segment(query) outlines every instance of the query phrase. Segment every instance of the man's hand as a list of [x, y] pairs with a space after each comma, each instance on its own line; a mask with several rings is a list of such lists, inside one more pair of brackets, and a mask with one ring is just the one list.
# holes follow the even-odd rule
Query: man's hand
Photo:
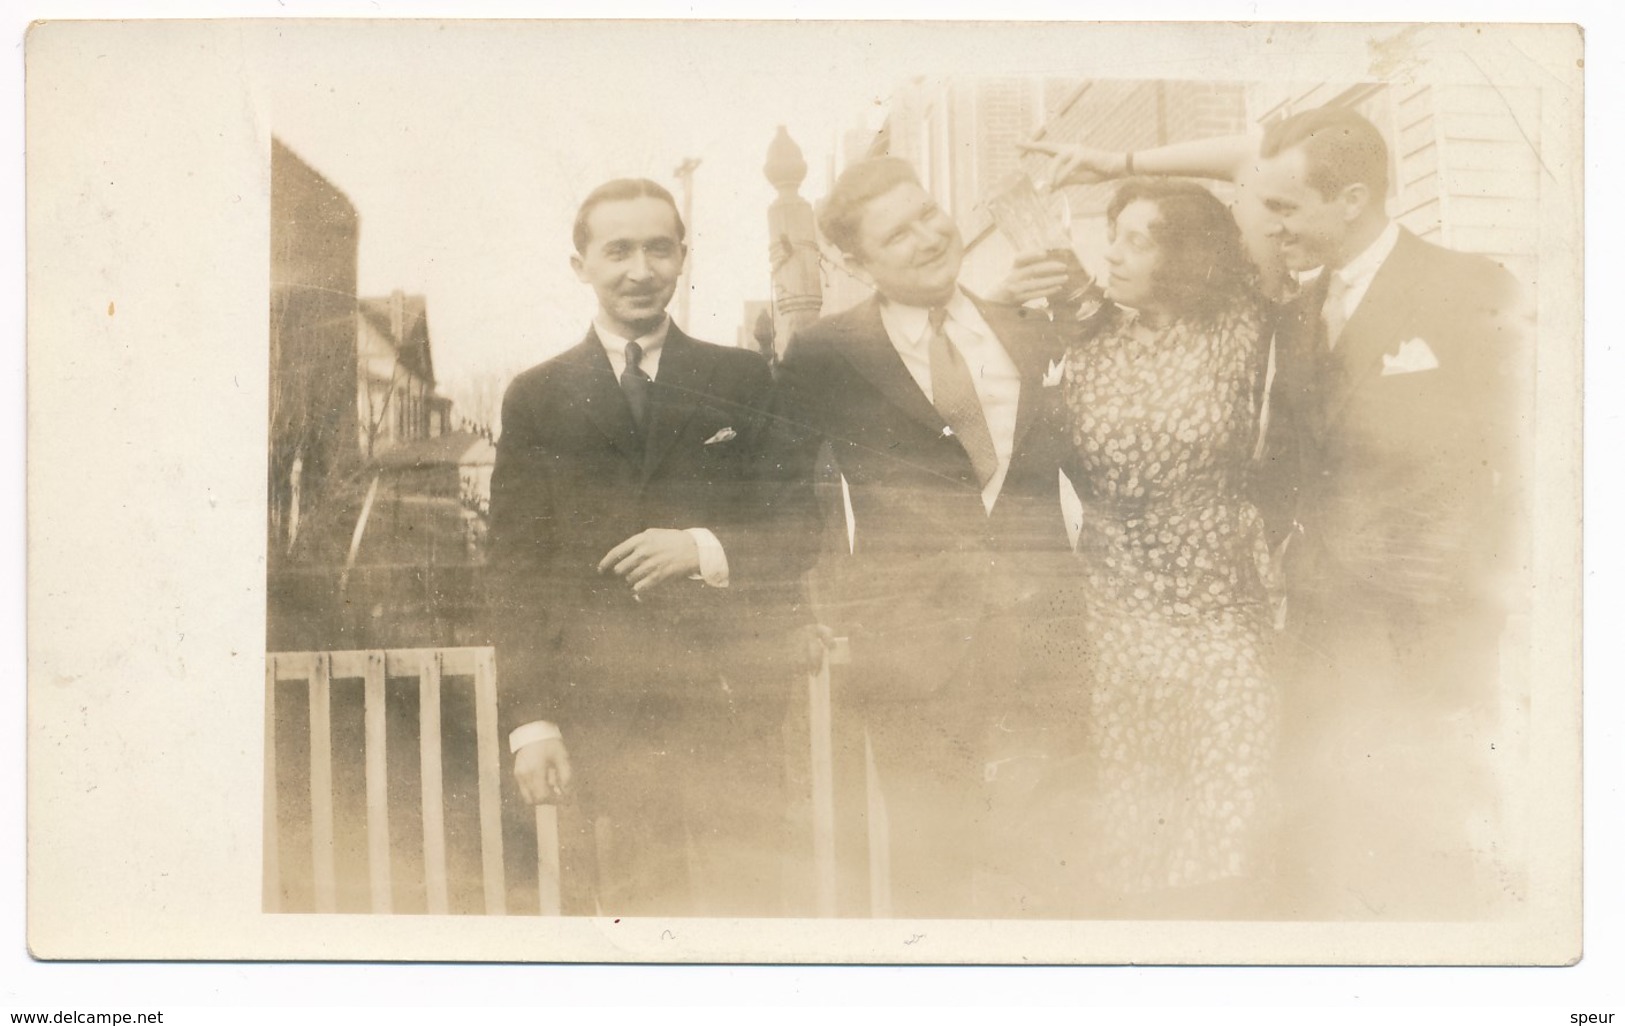
[[1016, 144], [1023, 152], [1045, 154], [1052, 158], [1042, 179], [1051, 190], [1069, 185], [1090, 185], [1122, 177], [1126, 172], [1126, 156], [1123, 152], [1105, 150], [1077, 144], [1031, 141]]
[[686, 531], [671, 529], [650, 529], [633, 536], [616, 546], [600, 562], [597, 569], [601, 572], [611, 571], [631, 584], [635, 596], [645, 593], [669, 580], [687, 578], [700, 573], [699, 551], [696, 542]]
[[572, 779], [569, 757], [563, 741], [557, 737], [525, 744], [515, 755], [513, 773], [525, 801], [533, 805], [556, 804], [566, 796]]
[[1059, 293], [1068, 282], [1071, 269], [1066, 261], [1051, 251], [1038, 251], [1019, 254], [1015, 257], [1009, 274], [989, 296], [990, 301], [1013, 305], [1021, 305], [1036, 299], [1046, 299]]

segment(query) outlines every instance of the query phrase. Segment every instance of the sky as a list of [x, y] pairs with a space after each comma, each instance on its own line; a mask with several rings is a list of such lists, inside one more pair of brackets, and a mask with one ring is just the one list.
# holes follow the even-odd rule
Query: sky
[[509, 375], [578, 342], [595, 308], [592, 293], [569, 269], [570, 229], [579, 201], [593, 186], [616, 176], [647, 176], [682, 194], [672, 173], [685, 158], [697, 158], [690, 232], [693, 294], [688, 329], [699, 337], [733, 345], [745, 301], [770, 297], [766, 219], [775, 191], [761, 174], [767, 147], [782, 123], [802, 147], [811, 169], [803, 194], [814, 199], [824, 191], [834, 141], [850, 127], [877, 123], [896, 75], [880, 66], [829, 73], [836, 60], [792, 60], [775, 41], [726, 26], [530, 26], [523, 28], [474, 24], [427, 31], [423, 27], [315, 34], [292, 27], [255, 55], [269, 87], [270, 130], [349, 197], [360, 218], [359, 292], [383, 295], [396, 288], [426, 296], [436, 371], [445, 391], [474, 375]]

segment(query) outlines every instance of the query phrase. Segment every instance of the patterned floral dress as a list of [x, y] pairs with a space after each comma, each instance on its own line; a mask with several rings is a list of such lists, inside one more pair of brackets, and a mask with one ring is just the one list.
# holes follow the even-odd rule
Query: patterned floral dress
[[1264, 330], [1258, 308], [1242, 303], [1201, 330], [1182, 322], [1137, 338], [1130, 311], [1108, 311], [1104, 329], [1068, 348], [1062, 388], [1077, 462], [1072, 475], [1085, 505], [1077, 551], [1084, 615], [1085, 750], [1081, 834], [1092, 884], [1110, 893], [1131, 895], [1264, 873], [1278, 709], [1276, 690], [1265, 668], [1271, 621], [1262, 579], [1268, 554], [1257, 509], [1243, 497], [1257, 431]]

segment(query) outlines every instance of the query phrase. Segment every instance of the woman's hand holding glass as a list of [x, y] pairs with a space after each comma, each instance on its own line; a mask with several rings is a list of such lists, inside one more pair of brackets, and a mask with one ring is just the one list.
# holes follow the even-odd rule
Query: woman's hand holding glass
[[1060, 294], [1066, 286], [1072, 273], [1068, 263], [1077, 264], [1077, 257], [1070, 251], [1045, 250], [1016, 254], [1010, 272], [989, 297], [992, 301], [1014, 305], [1021, 305]]

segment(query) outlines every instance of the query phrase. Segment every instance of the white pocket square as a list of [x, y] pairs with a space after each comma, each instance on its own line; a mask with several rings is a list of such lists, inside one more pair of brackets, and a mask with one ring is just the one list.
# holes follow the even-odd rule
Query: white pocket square
[[737, 437], [737, 432], [730, 426], [721, 429], [703, 443], [703, 445], [710, 445], [722, 443], [730, 441]]
[[1042, 381], [1042, 387], [1054, 387], [1060, 384], [1064, 375], [1064, 361], [1051, 361]]
[[1425, 341], [1418, 337], [1405, 342], [1399, 348], [1397, 354], [1383, 354], [1382, 375], [1386, 376], [1413, 373], [1435, 369], [1440, 366], [1438, 359]]

